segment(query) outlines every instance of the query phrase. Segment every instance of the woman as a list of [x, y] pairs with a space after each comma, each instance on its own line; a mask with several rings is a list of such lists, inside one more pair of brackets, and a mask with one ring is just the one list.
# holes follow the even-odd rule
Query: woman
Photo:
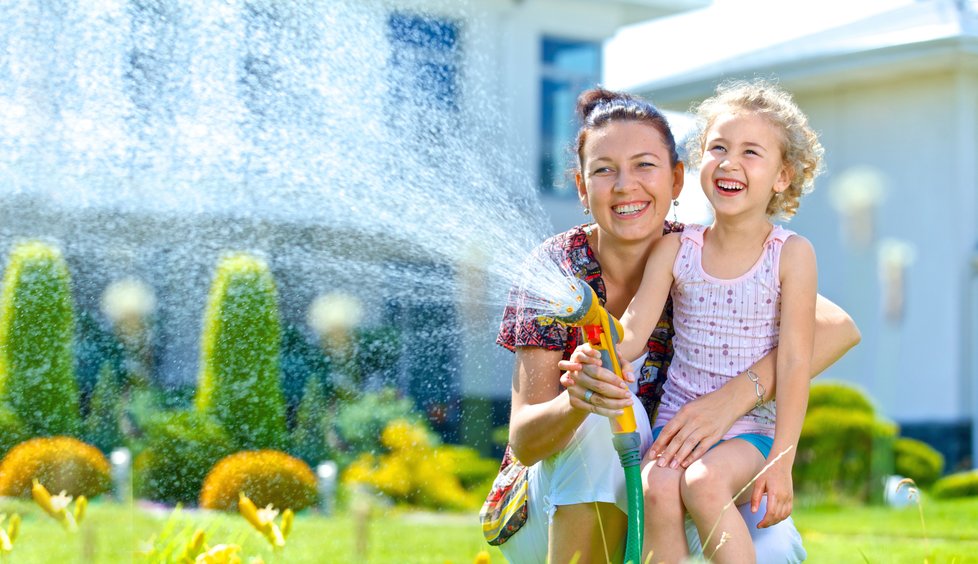
[[[611, 444], [610, 426], [605, 418], [634, 403], [635, 395], [606, 369], [579, 371], [581, 366], [565, 361], [580, 341], [578, 331], [557, 325], [541, 325], [533, 315], [525, 315], [517, 302], [506, 309], [497, 343], [516, 352], [509, 434], [511, 453], [528, 468], [528, 520], [500, 548], [511, 562], [568, 562], [578, 553], [580, 562], [606, 562], [621, 554], [626, 527], [622, 469]], [[574, 228], [547, 240], [536, 252], [547, 255], [589, 283], [610, 313], [619, 318], [639, 287], [651, 246], [666, 232], [681, 230], [682, 226], [666, 221], [667, 212], [682, 189], [684, 170], [666, 119], [653, 105], [630, 95], [595, 89], [583, 93], [577, 102], [582, 125], [577, 136], [578, 169], [574, 175], [585, 214], [593, 214], [594, 224]], [[739, 417], [774, 394], [774, 355], [770, 354], [750, 368], [760, 379], [755, 383], [742, 374], [717, 391], [685, 406], [663, 430], [648, 456], [660, 455], [658, 464], [688, 465], [719, 439]], [[646, 409], [635, 409], [646, 448], [651, 441], [647, 413], [655, 408], [671, 355], [671, 306], [650, 338], [648, 355], [640, 361], [633, 387]], [[859, 334], [850, 318], [836, 306], [821, 298], [818, 304], [813, 373], [823, 371], [859, 341]], [[766, 531], [751, 529], [762, 560], [794, 560], [804, 556], [794, 525], [786, 521]], [[763, 527], [775, 524], [772, 519], [760, 522]], [[561, 378], [561, 370], [573, 370]]]

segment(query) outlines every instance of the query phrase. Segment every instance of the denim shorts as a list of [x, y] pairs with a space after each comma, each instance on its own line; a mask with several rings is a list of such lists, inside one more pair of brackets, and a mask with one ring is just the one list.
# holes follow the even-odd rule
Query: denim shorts
[[[732, 437], [747, 441], [760, 451], [765, 460], [769, 457], [773, 444], [773, 437], [765, 435], [753, 433], [745, 433]], [[653, 429], [652, 433], [653, 441], [657, 439], [663, 428], [662, 425]], [[710, 449], [725, 441], [727, 439], [722, 439], [715, 444]]]

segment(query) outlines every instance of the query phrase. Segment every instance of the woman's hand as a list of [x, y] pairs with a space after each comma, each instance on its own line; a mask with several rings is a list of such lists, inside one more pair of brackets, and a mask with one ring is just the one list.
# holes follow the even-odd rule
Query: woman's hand
[[590, 344], [586, 343], [577, 348], [568, 360], [561, 360], [557, 365], [559, 369], [565, 371], [561, 376], [560, 383], [567, 389], [571, 404], [574, 408], [599, 414], [608, 417], [616, 417], [622, 414], [624, 408], [632, 405], [633, 401], [626, 382], [635, 381], [631, 365], [627, 363], [622, 363], [622, 370], [625, 382], [612, 371], [602, 367], [600, 351], [593, 349]]
[[657, 458], [656, 464], [661, 467], [669, 466], [673, 468], [686, 467], [706, 453], [708, 449], [718, 442], [731, 427], [740, 414], [733, 410], [722, 394], [714, 392], [700, 397], [686, 404], [677, 413], [664, 427], [646, 455], [649, 460]]
[[791, 471], [792, 465], [790, 460], [783, 458], [776, 461], [755, 481], [751, 497], [751, 512], [757, 512], [762, 496], [767, 493], [767, 510], [765, 516], [758, 524], [757, 528], [766, 528], [781, 522], [791, 514], [793, 503], [793, 488]]

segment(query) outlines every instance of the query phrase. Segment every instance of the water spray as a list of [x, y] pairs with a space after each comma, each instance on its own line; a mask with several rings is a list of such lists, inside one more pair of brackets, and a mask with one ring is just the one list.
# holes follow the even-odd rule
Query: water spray
[[[570, 277], [573, 297], [564, 302], [553, 303], [556, 311], [552, 319], [565, 325], [581, 327], [584, 336], [594, 349], [600, 352], [603, 367], [607, 368], [623, 379], [621, 362], [615, 349], [623, 334], [623, 328], [619, 321], [604, 309], [592, 288], [581, 279]], [[644, 506], [640, 467], [641, 457], [641, 442], [632, 405], [625, 408], [622, 414], [611, 420], [614, 447], [618, 453], [625, 474], [628, 512], [628, 530], [624, 562], [636, 564], [641, 562], [644, 520]]]

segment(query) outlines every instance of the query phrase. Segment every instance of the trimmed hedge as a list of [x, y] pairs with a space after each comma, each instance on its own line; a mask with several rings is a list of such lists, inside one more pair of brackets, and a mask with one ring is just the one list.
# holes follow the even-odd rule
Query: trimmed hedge
[[913, 479], [918, 486], [926, 488], [932, 485], [943, 473], [945, 462], [943, 455], [926, 443], [910, 438], [900, 437], [894, 442], [895, 460], [895, 473], [899, 475]]
[[138, 497], [162, 502], [194, 504], [198, 500], [202, 484], [209, 469], [218, 461], [235, 451], [228, 436], [221, 426], [214, 421], [195, 412], [180, 411], [155, 413], [145, 421], [146, 447], [134, 460], [135, 491]]
[[939, 479], [935, 482], [931, 491], [934, 496], [938, 498], [952, 498], [978, 496], [978, 470], [971, 470], [971, 471], [952, 474]]
[[224, 257], [217, 266], [206, 309], [201, 354], [201, 370], [196, 398], [197, 409], [205, 415], [214, 417], [230, 436], [236, 449], [283, 448], [286, 443], [286, 408], [280, 385], [280, 357], [281, 331], [275, 284], [266, 262], [244, 252]]
[[76, 435], [80, 429], [79, 393], [75, 373], [73, 344], [75, 325], [74, 309], [67, 266], [59, 249], [36, 240], [16, 244], [10, 253], [3, 281], [3, 290], [0, 296], [0, 401], [11, 407], [31, 436]]
[[796, 491], [810, 495], [832, 498], [845, 498], [865, 501], [882, 492], [882, 486], [877, 487], [876, 479], [893, 472], [893, 445], [898, 429], [895, 424], [878, 418], [870, 400], [856, 387], [838, 382], [812, 384], [809, 406], [800, 438], [793, 473]]
[[110, 465], [104, 455], [95, 447], [70, 437], [58, 436], [31, 439], [18, 445], [9, 451], [0, 463], [0, 496], [31, 497], [32, 482], [35, 478], [53, 494], [64, 490], [73, 497], [81, 495], [91, 498], [109, 490], [111, 486]]
[[207, 509], [236, 510], [240, 494], [244, 494], [260, 508], [270, 504], [279, 509], [289, 508], [298, 511], [314, 504], [317, 498], [317, 484], [315, 475], [306, 463], [283, 452], [270, 450], [239, 452], [222, 459], [209, 472], [201, 489], [200, 506]]

